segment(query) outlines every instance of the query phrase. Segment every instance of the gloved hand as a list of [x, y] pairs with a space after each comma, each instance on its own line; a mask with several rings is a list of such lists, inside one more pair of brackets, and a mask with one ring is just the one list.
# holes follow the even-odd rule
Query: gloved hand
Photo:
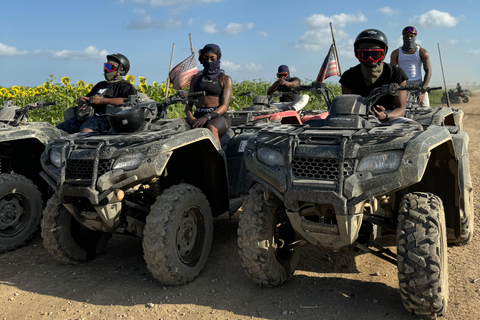
[[76, 114], [77, 118], [80, 122], [84, 122], [85, 121], [89, 118], [94, 115], [94, 109], [90, 104], [86, 103], [83, 106], [79, 107], [78, 108]]

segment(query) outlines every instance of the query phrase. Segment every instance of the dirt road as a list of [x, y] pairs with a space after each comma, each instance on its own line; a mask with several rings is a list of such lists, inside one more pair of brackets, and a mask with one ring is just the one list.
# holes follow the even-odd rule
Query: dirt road
[[[18, 250], [0, 255], [0, 319], [223, 319], [324, 319], [328, 320], [335, 319], [422, 319], [407, 313], [401, 302], [398, 287], [396, 267], [374, 256], [365, 254], [353, 257], [340, 253], [330, 253], [308, 246], [303, 249], [299, 267], [291, 281], [279, 288], [260, 288], [247, 278], [242, 269], [237, 252], [236, 235], [238, 216], [231, 218], [221, 217], [216, 219], [213, 246], [207, 266], [198, 279], [183, 287], [164, 287], [151, 277], [143, 261], [141, 239], [122, 236], [115, 236], [103, 254], [89, 263], [77, 266], [61, 265], [51, 258], [43, 247], [39, 234], [26, 246]], [[446, 320], [480, 319], [480, 280], [473, 282], [480, 278], [480, 220], [480, 91], [466, 104], [455, 105], [465, 111], [464, 128], [470, 135], [470, 159], [472, 178], [475, 192], [476, 232], [472, 243], [466, 246], [448, 247], [449, 259], [450, 296]]]

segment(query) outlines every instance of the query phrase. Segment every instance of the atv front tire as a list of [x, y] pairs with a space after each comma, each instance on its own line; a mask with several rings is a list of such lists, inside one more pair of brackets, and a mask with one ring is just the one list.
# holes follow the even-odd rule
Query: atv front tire
[[6, 252], [20, 247], [26, 243], [34, 234], [39, 229], [43, 208], [43, 203], [41, 194], [35, 184], [24, 176], [17, 174], [0, 174], [0, 252]]
[[63, 263], [70, 264], [76, 264], [85, 262], [94, 258], [99, 252], [105, 248], [112, 235], [101, 231], [95, 231], [88, 229], [80, 224], [67, 210], [62, 204], [60, 197], [56, 192], [47, 203], [42, 221], [42, 236], [44, 246], [52, 257]]
[[208, 200], [201, 190], [191, 185], [182, 183], [169, 188], [160, 195], [152, 206], [149, 214], [146, 219], [143, 242], [144, 256], [148, 268], [154, 278], [167, 285], [180, 285], [188, 283], [197, 277], [203, 269], [210, 251], [213, 233], [213, 220], [210, 206]]
[[266, 200], [264, 197], [264, 188], [260, 185], [256, 185], [250, 189], [249, 194], [245, 200], [243, 207], [243, 212], [240, 219], [238, 230], [238, 241], [239, 253], [242, 265], [246, 274], [257, 283], [263, 286], [278, 286], [290, 279], [294, 272], [299, 260], [300, 251], [298, 247], [293, 247], [289, 246], [296, 240], [296, 235], [294, 230], [290, 223], [283, 204], [281, 200], [272, 195]]
[[448, 272], [445, 215], [441, 199], [430, 193], [415, 192], [407, 195], [403, 198], [400, 208], [397, 230], [397, 251], [399, 286], [402, 300], [405, 307], [409, 312], [425, 316], [442, 316], [446, 313], [448, 298]]

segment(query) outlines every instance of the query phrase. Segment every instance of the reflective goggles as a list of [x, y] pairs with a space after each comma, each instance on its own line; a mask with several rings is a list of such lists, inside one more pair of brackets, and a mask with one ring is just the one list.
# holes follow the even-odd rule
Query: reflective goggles
[[288, 73], [286, 72], [282, 72], [284, 73], [277, 73], [277, 78], [286, 77], [288, 76]]
[[375, 63], [381, 60], [385, 57], [385, 54], [384, 49], [357, 49], [356, 53], [356, 57], [362, 62], [365, 63], [371, 62], [369, 63]]
[[408, 26], [403, 29], [402, 34], [405, 34], [410, 33], [416, 35], [417, 35], [417, 33], [416, 28], [412, 27], [413, 26]]
[[104, 71], [108, 73], [110, 72], [117, 71], [118, 69], [118, 68], [115, 64], [109, 63], [105, 63], [104, 66]]

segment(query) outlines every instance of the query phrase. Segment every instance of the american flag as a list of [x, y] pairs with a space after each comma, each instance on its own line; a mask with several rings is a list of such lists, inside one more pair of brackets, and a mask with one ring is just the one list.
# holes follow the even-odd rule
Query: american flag
[[332, 44], [326, 57], [323, 63], [316, 80], [318, 82], [324, 82], [326, 78], [330, 77], [331, 76], [338, 75], [337, 63], [336, 62], [334, 51], [335, 50], [333, 44]]
[[177, 65], [170, 71], [169, 76], [170, 81], [173, 85], [174, 89], [179, 90], [189, 85], [191, 78], [196, 74], [197, 70], [196, 62], [194, 52], [188, 58], [181, 62]]

